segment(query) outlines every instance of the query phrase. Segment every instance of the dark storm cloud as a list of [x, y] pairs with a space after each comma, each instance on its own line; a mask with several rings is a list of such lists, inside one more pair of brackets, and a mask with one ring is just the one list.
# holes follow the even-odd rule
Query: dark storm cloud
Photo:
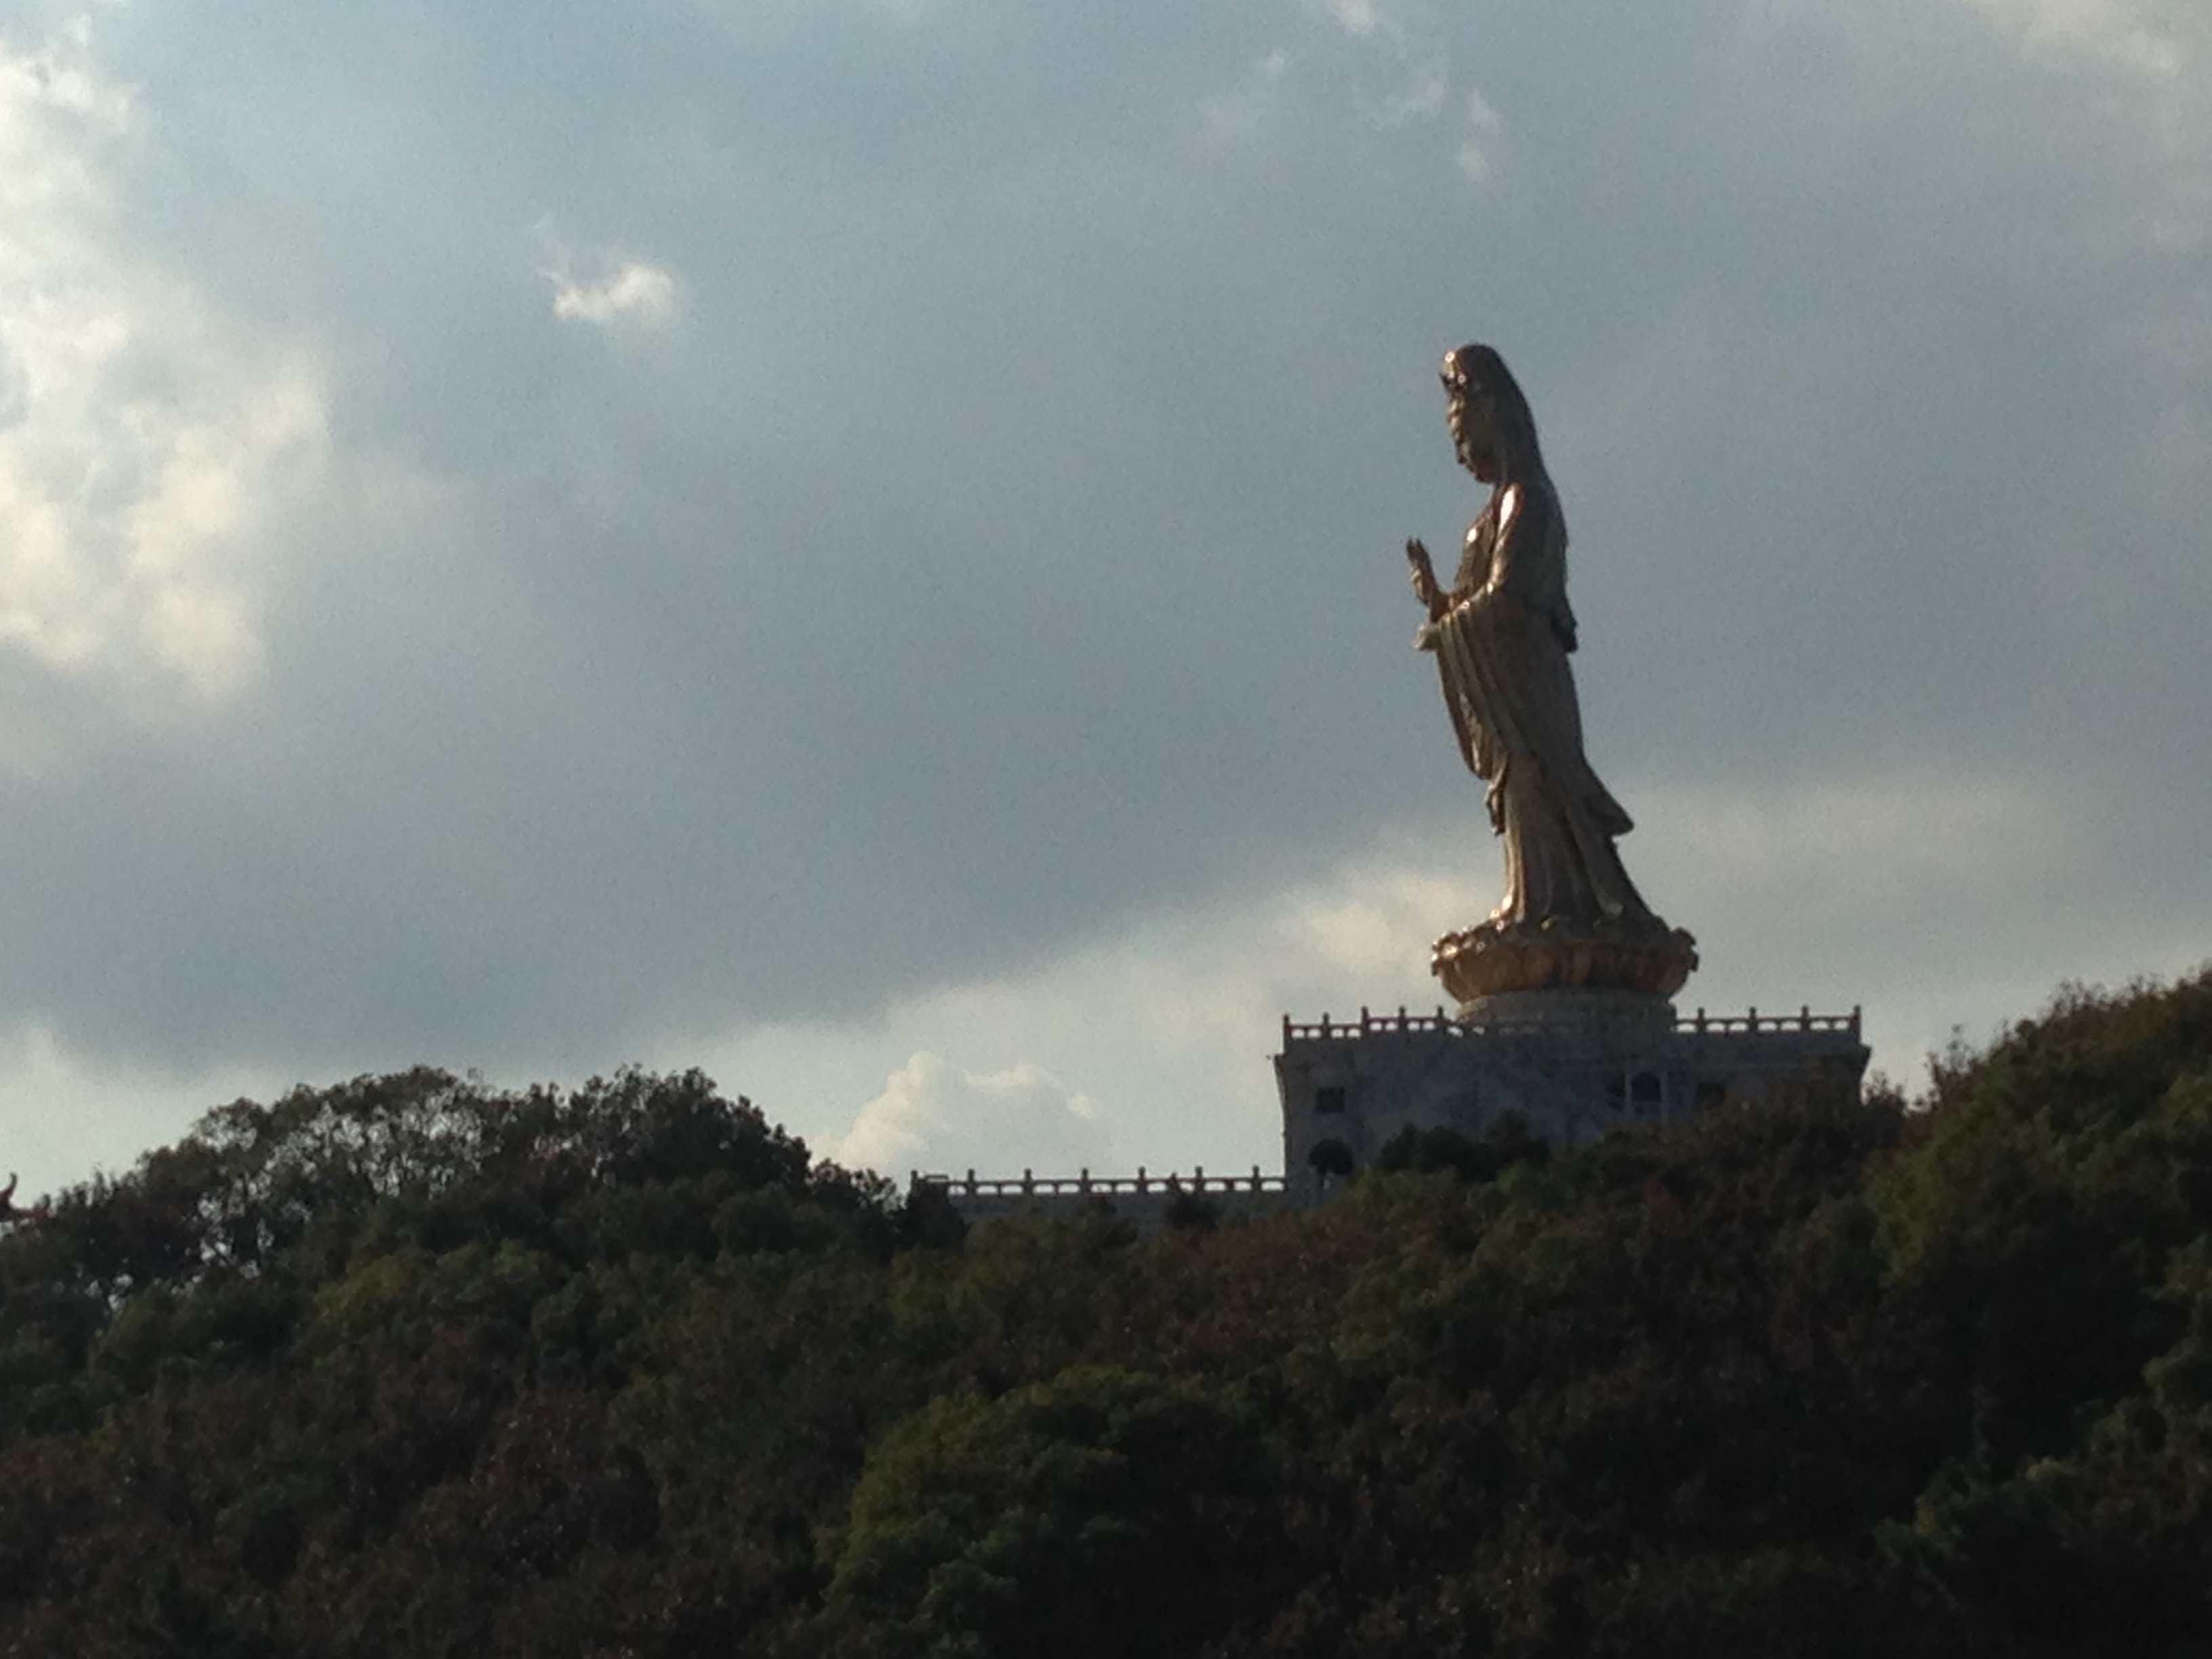
[[[2203, 296], [2193, 267], [2153, 240], [2158, 158], [2112, 96], [2119, 70], [2021, 62], [1974, 14], [1929, 0], [1842, 22], [1715, 5], [1644, 20], [1588, 3], [1354, 34], [1317, 11], [1156, 6], [1051, 17], [1011, 7], [302, 8], [237, 29], [141, 13], [113, 45], [158, 127], [124, 185], [144, 246], [235, 318], [314, 348], [327, 367], [332, 479], [287, 526], [255, 689], [188, 723], [118, 726], [0, 787], [0, 1002], [87, 1048], [163, 1064], [276, 1057], [304, 1072], [422, 1058], [567, 1069], [617, 1059], [638, 1030], [867, 1010], [894, 994], [1038, 960], [1127, 916], [1327, 866], [1389, 824], [1466, 814], [1410, 633], [1399, 540], [1449, 548], [1475, 503], [1451, 468], [1433, 369], [1443, 345], [1492, 337], [1532, 388], [1572, 526], [1594, 750], [1613, 778], [1731, 787], [1910, 763], [2046, 775], [2147, 814], [2205, 817], [2204, 783], [2169, 757], [2206, 736], [2190, 647], [2211, 611], [2204, 573], [2175, 549], [2205, 522], [2206, 485], [2170, 433], [2204, 413], [2205, 363], [2160, 376], [2158, 343]], [[544, 241], [671, 272], [675, 312], [659, 327], [556, 320]], [[1435, 117], [1382, 126], [1371, 112], [1416, 71], [1445, 76]], [[1489, 184], [1454, 167], [1474, 93], [1498, 116]], [[1229, 131], [1206, 112], [1276, 51], [1249, 123]]]

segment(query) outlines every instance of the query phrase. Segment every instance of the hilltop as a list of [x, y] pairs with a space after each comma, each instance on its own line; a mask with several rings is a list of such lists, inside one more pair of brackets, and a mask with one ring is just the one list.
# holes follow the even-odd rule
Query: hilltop
[[222, 1108], [126, 1176], [70, 1190], [0, 1240], [0, 1651], [26, 1655], [1221, 1656], [2184, 1654], [2212, 1639], [2212, 975], [2171, 986], [2066, 994], [1984, 1050], [1946, 1056], [1923, 1098], [1735, 1107], [1565, 1152], [1427, 1139], [1320, 1211], [1219, 1226], [1197, 1205], [1149, 1242], [1109, 1213], [967, 1230], [939, 1199], [832, 1166], [696, 1073], [507, 1093], [425, 1070]]

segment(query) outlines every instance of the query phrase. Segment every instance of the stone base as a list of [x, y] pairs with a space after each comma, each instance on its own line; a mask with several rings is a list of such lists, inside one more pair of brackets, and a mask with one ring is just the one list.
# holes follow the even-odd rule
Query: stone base
[[1665, 995], [1628, 990], [1581, 987], [1503, 992], [1462, 1002], [1457, 1017], [1462, 1025], [1488, 1029], [1540, 1030], [1567, 1035], [1586, 1034], [1618, 1038], [1659, 1037], [1672, 1034], [1678, 1020], [1674, 1006]]
[[1362, 1015], [1357, 1022], [1285, 1023], [1275, 1070], [1283, 1111], [1285, 1176], [1297, 1203], [1317, 1203], [1341, 1188], [1345, 1177], [1376, 1164], [1401, 1133], [1447, 1129], [1474, 1143], [1504, 1132], [1532, 1134], [1557, 1146], [1593, 1140], [1624, 1125], [1682, 1120], [1733, 1103], [1796, 1096], [1841, 1103], [1857, 1099], [1868, 1058], [1858, 1014], [1816, 1016], [1805, 1007], [1778, 1018], [1756, 1012], [1671, 1019], [1665, 998], [1619, 989], [1552, 988], [1480, 998], [1461, 1020], [1406, 1012]]
[[1432, 971], [1463, 1008], [1507, 994], [1576, 989], [1620, 991], [1666, 999], [1680, 989], [1698, 963], [1692, 936], [1655, 921], [1636, 930], [1604, 927], [1577, 930], [1553, 924], [1489, 924], [1444, 936], [1432, 948]]

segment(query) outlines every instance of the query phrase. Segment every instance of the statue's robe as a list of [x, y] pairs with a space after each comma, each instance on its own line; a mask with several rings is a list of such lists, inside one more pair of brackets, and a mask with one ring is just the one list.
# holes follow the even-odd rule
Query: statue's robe
[[1655, 920], [1632, 884], [1613, 843], [1633, 826], [1629, 816], [1595, 775], [1584, 755], [1578, 705], [1567, 655], [1576, 648], [1576, 623], [1566, 598], [1565, 524], [1548, 481], [1540, 477], [1503, 491], [1470, 527], [1446, 615], [1436, 623], [1435, 640], [1443, 694], [1466, 763], [1486, 784], [1491, 824], [1506, 847], [1507, 890], [1492, 920], [1500, 924], [1553, 923], [1583, 930], [1602, 923], [1651, 925]]

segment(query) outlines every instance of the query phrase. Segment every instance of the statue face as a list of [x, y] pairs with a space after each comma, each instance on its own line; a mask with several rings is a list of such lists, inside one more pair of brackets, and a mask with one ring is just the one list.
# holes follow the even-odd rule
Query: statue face
[[1462, 390], [1455, 390], [1449, 396], [1448, 419], [1458, 458], [1480, 482], [1494, 483], [1498, 476], [1494, 416], [1491, 398]]

